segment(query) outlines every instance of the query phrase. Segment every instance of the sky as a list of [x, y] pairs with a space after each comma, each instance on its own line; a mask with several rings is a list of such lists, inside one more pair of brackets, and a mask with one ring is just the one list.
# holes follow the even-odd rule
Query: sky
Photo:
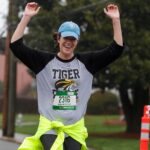
[[[0, 0], [0, 36], [1, 38], [1, 34], [5, 31], [6, 31], [6, 19], [8, 12], [8, 0]], [[3, 36], [7, 35], [5, 34], [7, 33], [3, 34]]]

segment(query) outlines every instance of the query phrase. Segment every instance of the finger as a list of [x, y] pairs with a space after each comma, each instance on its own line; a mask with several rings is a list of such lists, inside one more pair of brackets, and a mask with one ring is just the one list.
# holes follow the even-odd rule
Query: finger
[[33, 3], [28, 3], [28, 6], [34, 8], [38, 7], [38, 3], [32, 2]]
[[38, 6], [36, 10], [36, 14], [37, 13], [40, 11], [41, 7]]
[[116, 9], [117, 11], [118, 7], [117, 5], [116, 5], [114, 5], [114, 9]]
[[114, 9], [114, 5], [109, 5], [108, 8], [108, 10], [113, 10]]
[[113, 6], [113, 4], [109, 4], [105, 7], [109, 8]]
[[106, 8], [104, 8], [104, 13], [107, 14], [108, 14], [108, 12]]
[[37, 3], [35, 6], [35, 10], [36, 10], [40, 7], [39, 6]]
[[38, 4], [35, 2], [28, 2], [30, 3], [26, 3], [30, 5], [31, 3], [31, 5], [34, 4]]
[[109, 4], [105, 7], [110, 10], [116, 9], [114, 10], [118, 9], [118, 6], [116, 4]]

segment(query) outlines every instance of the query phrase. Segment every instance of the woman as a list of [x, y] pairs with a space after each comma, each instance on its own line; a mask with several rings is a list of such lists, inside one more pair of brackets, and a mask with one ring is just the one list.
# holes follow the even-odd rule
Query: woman
[[113, 4], [109, 4], [104, 10], [106, 15], [111, 18], [113, 27], [114, 34], [114, 38], [112, 43], [107, 47], [103, 50], [94, 52], [79, 53], [75, 54], [74, 51], [78, 43], [80, 36], [80, 30], [79, 26], [75, 23], [71, 21], [67, 21], [62, 24], [59, 28], [56, 37], [59, 49], [59, 52], [56, 54], [40, 51], [35, 50], [24, 45], [23, 42], [23, 35], [25, 28], [33, 16], [34, 16], [39, 12], [40, 8], [37, 3], [31, 2], [26, 5], [25, 9], [24, 14], [14, 33], [12, 37], [10, 46], [12, 50], [16, 57], [17, 57], [35, 73], [37, 82], [38, 107], [40, 115], [40, 120], [38, 129], [36, 133], [33, 137], [29, 137], [25, 139], [23, 143], [19, 148], [19, 150], [28, 150], [32, 149], [41, 150], [62, 150], [60, 149], [69, 150], [85, 150], [87, 149], [85, 141], [87, 137], [87, 131], [84, 125], [84, 117], [86, 110], [91, 91], [93, 75], [97, 72], [102, 68], [106, 66], [118, 58], [121, 54], [123, 50], [123, 43], [121, 27], [120, 22], [120, 16], [119, 11], [117, 6]]

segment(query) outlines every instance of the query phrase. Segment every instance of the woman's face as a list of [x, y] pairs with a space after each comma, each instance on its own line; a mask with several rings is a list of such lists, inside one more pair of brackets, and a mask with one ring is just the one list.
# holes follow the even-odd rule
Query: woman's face
[[60, 51], [58, 54], [62, 59], [69, 59], [73, 57], [74, 53], [74, 49], [76, 48], [78, 41], [78, 40], [73, 37], [61, 37], [60, 35], [60, 38], [58, 40]]

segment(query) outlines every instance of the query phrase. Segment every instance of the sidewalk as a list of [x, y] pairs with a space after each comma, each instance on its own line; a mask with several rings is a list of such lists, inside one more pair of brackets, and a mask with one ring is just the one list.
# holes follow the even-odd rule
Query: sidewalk
[[3, 150], [17, 150], [17, 148], [18, 148], [20, 144], [26, 136], [27, 136], [29, 135], [24, 135], [16, 133], [14, 138], [3, 137], [2, 135], [2, 131], [0, 129], [0, 149]]
[[15, 143], [11, 142], [5, 140], [4, 142], [4, 140], [0, 140], [0, 149], [3, 150], [17, 150], [17, 149], [19, 145]]

